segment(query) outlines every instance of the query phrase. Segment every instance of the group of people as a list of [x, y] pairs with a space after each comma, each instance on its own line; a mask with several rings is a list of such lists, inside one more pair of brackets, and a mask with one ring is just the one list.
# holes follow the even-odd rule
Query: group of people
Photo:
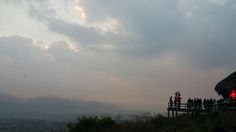
[[197, 109], [204, 109], [202, 108], [206, 109], [210, 109], [214, 107], [217, 102], [215, 101], [217, 100], [210, 98], [212, 99], [205, 99], [203, 100], [199, 98], [195, 98], [193, 99], [189, 98], [187, 101], [187, 108], [190, 109], [192, 108]]
[[179, 91], [178, 91], [176, 92], [175, 93], [174, 101], [172, 100], [172, 96], [170, 97], [169, 102], [170, 108], [173, 108], [173, 104], [175, 108], [180, 108], [181, 100], [181, 95]]
[[[215, 107], [217, 103], [217, 101], [216, 100], [211, 98], [212, 99], [203, 99], [203, 100], [200, 98], [196, 98], [192, 99], [190, 97], [187, 101], [187, 109], [211, 109]], [[171, 95], [171, 98], [170, 96], [169, 103], [169, 108], [180, 108], [181, 104], [181, 95], [179, 91], [175, 92], [174, 102]]]

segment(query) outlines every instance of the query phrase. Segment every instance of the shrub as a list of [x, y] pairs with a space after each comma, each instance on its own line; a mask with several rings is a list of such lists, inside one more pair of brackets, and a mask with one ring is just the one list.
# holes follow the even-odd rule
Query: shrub
[[92, 117], [88, 117], [82, 116], [84, 117], [78, 117], [78, 122], [74, 123], [70, 123], [67, 125], [69, 129], [69, 132], [96, 132], [105, 131], [105, 130], [110, 128], [115, 124], [114, 119], [113, 121], [111, 117], [97, 117], [99, 116]]

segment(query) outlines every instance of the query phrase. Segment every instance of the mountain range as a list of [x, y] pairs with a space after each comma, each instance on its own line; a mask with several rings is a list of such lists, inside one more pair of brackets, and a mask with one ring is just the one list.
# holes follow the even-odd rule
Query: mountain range
[[44, 96], [26, 99], [24, 99], [13, 96], [6, 94], [0, 94], [0, 116], [9, 115], [13, 116], [32, 115], [58, 115], [79, 114], [92, 114], [97, 113], [95, 114], [113, 113], [117, 113], [122, 111], [122, 107], [117, 105], [106, 103], [92, 101], [74, 100], [65, 99], [55, 96]]
[[25, 99], [13, 96], [8, 94], [2, 93], [0, 93], [0, 117], [35, 117], [45, 117], [63, 115], [80, 115], [78, 114], [85, 115], [89, 115], [93, 114], [97, 115], [112, 114], [132, 114], [146, 112], [159, 112], [164, 110], [165, 108], [164, 106], [160, 105], [119, 105], [108, 103], [92, 101], [64, 99], [56, 96], [42, 96], [33, 98]]

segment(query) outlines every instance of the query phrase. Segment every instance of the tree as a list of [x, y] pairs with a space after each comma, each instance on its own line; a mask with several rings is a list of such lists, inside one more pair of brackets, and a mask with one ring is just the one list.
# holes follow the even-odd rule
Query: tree
[[72, 123], [72, 122], [67, 125], [67, 126], [69, 130], [69, 132], [98, 132], [105, 131], [107, 129], [111, 128], [115, 123], [115, 121], [110, 117], [97, 116], [93, 117], [88, 117], [82, 116], [84, 117], [78, 117], [78, 119], [76, 123]]

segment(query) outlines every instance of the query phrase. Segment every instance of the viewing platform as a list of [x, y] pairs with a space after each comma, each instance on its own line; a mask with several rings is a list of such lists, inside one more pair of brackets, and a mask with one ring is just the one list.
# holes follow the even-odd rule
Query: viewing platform
[[170, 118], [170, 115], [173, 119], [174, 118], [178, 116], [178, 113], [186, 113], [190, 115], [200, 114], [203, 113], [207, 113], [213, 110], [214, 109], [216, 109], [216, 106], [214, 105], [208, 105], [208, 107], [207, 108], [200, 106], [190, 106], [190, 104], [186, 103], [174, 104], [172, 104], [168, 103], [168, 107], [167, 110], [168, 114], [168, 118]]

